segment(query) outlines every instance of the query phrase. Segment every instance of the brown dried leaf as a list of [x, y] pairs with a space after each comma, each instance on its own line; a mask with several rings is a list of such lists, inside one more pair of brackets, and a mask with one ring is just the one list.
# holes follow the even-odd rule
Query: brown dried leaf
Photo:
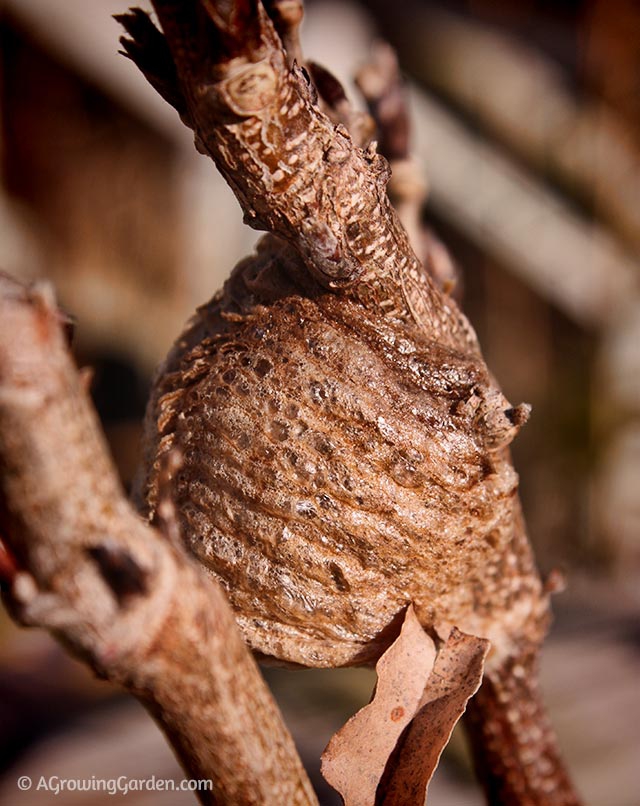
[[322, 756], [322, 775], [343, 797], [345, 806], [370, 806], [375, 802], [376, 791], [390, 756], [404, 730], [418, 709], [436, 657], [435, 646], [416, 618], [413, 607], [409, 605], [399, 637], [380, 658], [376, 666], [378, 680], [372, 701], [353, 716], [332, 738]]
[[487, 640], [464, 634], [454, 627], [446, 643], [439, 653], [421, 699], [418, 711], [398, 743], [396, 750], [391, 757], [378, 791], [376, 802], [385, 806], [426, 803], [427, 788], [438, 763], [440, 756], [450, 737], [454, 726], [465, 710], [467, 702], [479, 687], [482, 680], [484, 661], [490, 645]]

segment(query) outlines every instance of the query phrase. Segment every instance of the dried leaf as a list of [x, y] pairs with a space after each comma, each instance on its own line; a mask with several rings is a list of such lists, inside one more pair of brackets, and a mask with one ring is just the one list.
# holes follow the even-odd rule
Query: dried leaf
[[345, 806], [370, 806], [374, 803], [377, 788], [391, 754], [404, 730], [418, 709], [436, 657], [435, 645], [420, 625], [411, 606], [408, 607], [399, 637], [381, 657], [376, 666], [378, 680], [372, 701], [352, 717], [332, 738], [322, 756], [322, 775], [343, 797]]
[[427, 788], [442, 752], [449, 740], [454, 726], [465, 710], [467, 702], [479, 687], [482, 679], [484, 662], [489, 646], [487, 640], [464, 634], [454, 627], [445, 645], [439, 652], [419, 705], [418, 711], [400, 740], [395, 751], [390, 759], [378, 792], [376, 802], [385, 806], [398, 806], [402, 804], [426, 804]]

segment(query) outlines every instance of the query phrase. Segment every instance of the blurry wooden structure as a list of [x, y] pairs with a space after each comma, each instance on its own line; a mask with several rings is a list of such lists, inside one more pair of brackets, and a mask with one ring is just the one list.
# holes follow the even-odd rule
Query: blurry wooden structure
[[[486, 0], [429, 3], [405, 0], [402, 17], [392, 5], [375, 0], [370, 4], [385, 34], [397, 48], [406, 70], [430, 92], [416, 94], [416, 146], [427, 169], [431, 189], [430, 210], [471, 249], [480, 251], [484, 299], [476, 321], [489, 362], [510, 393], [528, 396], [536, 414], [516, 453], [542, 424], [521, 466], [528, 519], [540, 549], [554, 557], [554, 545], [581, 533], [574, 547], [589, 563], [613, 560], [618, 569], [632, 569], [629, 581], [634, 586], [640, 559], [640, 508], [634, 491], [640, 482], [640, 119], [638, 110], [637, 71], [640, 48], [640, 11], [634, 3], [575, 3], [562, 10], [529, 1], [516, 5]], [[543, 447], [551, 438], [569, 460], [559, 462]], [[529, 475], [536, 456], [543, 461], [535, 474]], [[467, 284], [478, 284], [467, 271]], [[473, 315], [474, 299], [466, 296]]]
[[123, 9], [122, 4], [107, 0], [88, 4], [71, 0], [52, 4], [44, 0], [4, 0], [2, 18], [2, 111], [3, 215], [12, 219], [2, 229], [18, 227], [31, 246], [27, 261], [14, 248], [2, 257], [5, 269], [24, 274], [43, 273], [53, 278], [64, 305], [83, 323], [78, 337], [92, 355], [105, 349], [131, 360], [137, 369], [148, 374], [163, 355], [191, 310], [215, 291], [233, 263], [247, 248], [247, 237], [229, 191], [208, 161], [195, 153], [190, 136], [171, 111], [117, 51], [119, 27], [110, 14]]
[[78, 0], [5, 0], [0, 15], [2, 132], [0, 138], [3, 189], [0, 193], [0, 263], [4, 270], [26, 278], [46, 276], [54, 281], [62, 306], [77, 318], [76, 349], [81, 360], [95, 367], [94, 395], [124, 481], [130, 482], [138, 457], [138, 435], [148, 379], [192, 311], [219, 288], [232, 265], [249, 251], [256, 235], [243, 226], [235, 198], [209, 161], [196, 153], [190, 136], [173, 111], [148, 87], [145, 81], [117, 51], [120, 31], [111, 14], [124, 8], [118, 1], [100, 0], [89, 5]]

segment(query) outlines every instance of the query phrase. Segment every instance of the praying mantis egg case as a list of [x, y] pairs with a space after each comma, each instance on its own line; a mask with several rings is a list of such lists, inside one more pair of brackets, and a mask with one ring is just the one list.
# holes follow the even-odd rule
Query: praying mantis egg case
[[226, 590], [245, 638], [257, 655], [282, 664], [327, 667], [373, 663], [394, 637], [405, 608], [411, 601], [424, 628], [444, 636], [451, 626], [492, 639], [495, 653], [503, 654], [526, 633], [537, 638], [542, 631], [547, 608], [522, 525], [517, 494], [518, 480], [506, 449], [527, 412], [509, 407], [479, 356], [442, 346], [419, 328], [389, 323], [383, 314], [326, 291], [294, 282], [294, 272], [265, 249], [238, 265], [222, 293], [198, 310], [157, 374], [146, 422], [145, 461], [137, 495], [141, 506], [151, 518], [158, 501], [158, 475], [164, 453], [177, 447], [183, 457], [172, 491], [184, 544]]

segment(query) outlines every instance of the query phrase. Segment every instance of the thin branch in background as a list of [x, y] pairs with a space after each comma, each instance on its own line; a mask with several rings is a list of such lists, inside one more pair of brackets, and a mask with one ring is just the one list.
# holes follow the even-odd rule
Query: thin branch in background
[[299, 65], [304, 65], [304, 60], [300, 40], [299, 33], [304, 11], [302, 0], [266, 0], [265, 5], [279, 35], [286, 53], [289, 67], [295, 62]]
[[460, 275], [448, 250], [435, 233], [423, 224], [423, 209], [428, 193], [428, 184], [424, 175], [424, 168], [411, 153], [411, 125], [408, 104], [408, 94], [402, 78], [394, 50], [387, 43], [379, 42], [374, 48], [370, 61], [361, 68], [356, 77], [357, 85], [366, 100], [378, 131], [380, 152], [389, 160], [391, 167], [391, 176], [388, 186], [388, 194], [409, 237], [411, 245], [439, 287], [448, 295], [456, 291], [455, 297], [459, 301], [461, 294]]

